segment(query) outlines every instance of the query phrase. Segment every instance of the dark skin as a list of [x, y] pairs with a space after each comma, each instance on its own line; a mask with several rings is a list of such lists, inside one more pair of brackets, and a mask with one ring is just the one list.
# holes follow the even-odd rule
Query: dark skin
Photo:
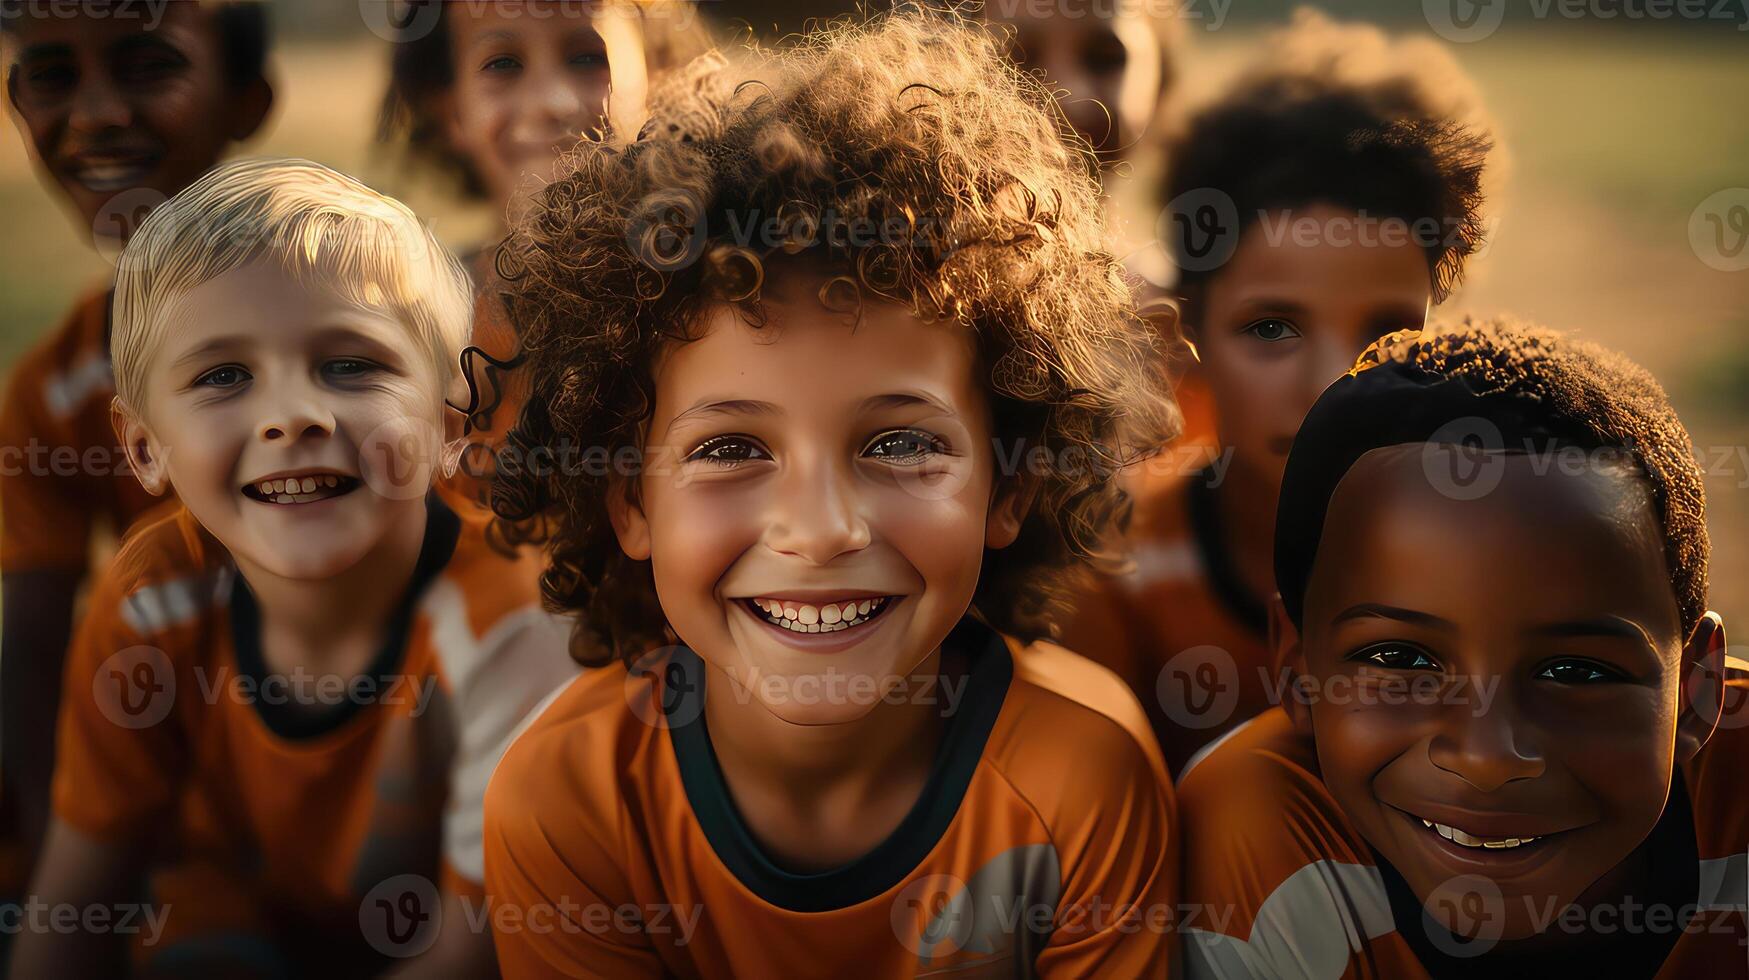
[[[1248, 227], [1228, 262], [1204, 280], [1185, 307], [1184, 332], [1197, 351], [1198, 369], [1214, 397], [1221, 445], [1233, 449], [1233, 462], [1216, 496], [1232, 562], [1251, 594], [1262, 597], [1274, 593], [1272, 561], [1274, 515], [1287, 452], [1304, 416], [1325, 388], [1349, 369], [1366, 346], [1389, 332], [1422, 328], [1433, 298], [1425, 251], [1414, 242], [1346, 242], [1334, 233], [1359, 215], [1328, 205], [1314, 204], [1290, 213], [1272, 214], [1269, 228], [1260, 221]], [[1270, 231], [1289, 219], [1332, 231], [1310, 244], [1294, 235]]]
[[[1530, 454], [1503, 454], [1500, 485], [1477, 500], [1457, 500], [1440, 493], [1426, 475], [1456, 450], [1415, 444], [1370, 452], [1345, 476], [1333, 497], [1305, 599], [1302, 633], [1276, 604], [1273, 625], [1279, 658], [1327, 698], [1285, 700], [1298, 728], [1315, 739], [1325, 784], [1368, 843], [1392, 865], [1436, 918], [1458, 906], [1441, 899], [1457, 877], [1478, 874], [1496, 882], [1503, 897], [1504, 949], [1545, 950], [1586, 940], [1583, 934], [1537, 933], [1532, 909], [1617, 901], [1651, 891], [1650, 871], [1631, 858], [1659, 821], [1680, 765], [1697, 754], [1716, 726], [1721, 706], [1694, 672], [1721, 677], [1726, 633], [1711, 612], [1685, 637], [1665, 564], [1662, 538], [1645, 479], [1618, 461], [1574, 471], [1542, 466]], [[1432, 692], [1390, 703], [1361, 695], [1412, 689]], [[1456, 830], [1450, 840], [1427, 820]], [[1466, 923], [1441, 921], [1460, 933]]]
[[1129, 153], [1162, 96], [1168, 74], [1158, 44], [1141, 18], [1103, 16], [1071, 6], [1058, 11], [1019, 5], [990, 4], [985, 16], [1013, 32], [1012, 58], [1062, 92], [1059, 102], [1070, 125], [1105, 159], [1118, 159]]
[[[232, 142], [248, 138], [261, 126], [272, 104], [272, 89], [263, 77], [235, 85], [223, 76], [223, 39], [201, 4], [167, 4], [161, 20], [115, 17], [22, 16], [8, 21], [4, 39], [7, 90], [15, 121], [41, 173], [97, 238], [122, 242], [145, 215], [133, 206], [114, 211], [109, 202], [173, 195], [216, 164]], [[27, 860], [35, 855], [46, 826], [55, 711], [60, 690], [62, 659], [71, 634], [73, 602], [85, 569], [9, 570], [0, 578], [4, 617], [0, 638], [8, 669], [2, 693], [5, 792]]]

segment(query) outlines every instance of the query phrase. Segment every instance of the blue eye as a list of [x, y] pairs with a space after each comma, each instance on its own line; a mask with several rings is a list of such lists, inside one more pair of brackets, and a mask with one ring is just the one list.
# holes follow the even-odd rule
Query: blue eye
[[1241, 332], [1267, 343], [1274, 343], [1303, 336], [1297, 328], [1287, 321], [1279, 318], [1265, 318], [1247, 325]]
[[947, 447], [933, 435], [915, 429], [905, 429], [882, 433], [874, 439], [864, 451], [864, 455], [884, 459], [890, 462], [917, 462], [928, 456], [940, 454], [947, 451]]
[[207, 371], [195, 379], [194, 386], [200, 386], [220, 388], [232, 388], [248, 380], [252, 377], [241, 367], [233, 365], [225, 365]]
[[365, 360], [354, 358], [340, 358], [329, 361], [325, 366], [325, 370], [332, 375], [348, 378], [352, 378], [369, 373], [377, 369], [377, 365]]
[[687, 462], [700, 461], [724, 468], [732, 468], [746, 462], [762, 459], [771, 459], [770, 455], [748, 437], [731, 435], [715, 437], [708, 440], [686, 457]]
[[1348, 659], [1396, 670], [1440, 670], [1440, 665], [1428, 653], [1412, 645], [1396, 643], [1383, 643], [1369, 646], [1351, 655]]
[[1536, 672], [1535, 677], [1570, 685], [1605, 683], [1619, 681], [1624, 679], [1620, 672], [1589, 661], [1575, 660], [1561, 660], [1546, 665]]

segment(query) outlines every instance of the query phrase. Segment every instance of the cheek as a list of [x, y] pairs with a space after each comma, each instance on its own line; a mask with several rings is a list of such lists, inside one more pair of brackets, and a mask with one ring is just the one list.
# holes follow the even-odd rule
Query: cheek
[[890, 481], [884, 480], [870, 494], [869, 516], [874, 538], [897, 551], [933, 588], [962, 587], [968, 591], [976, 581], [983, 553], [990, 494], [990, 474], [981, 467], [966, 467], [935, 482], [903, 476]]
[[349, 396], [335, 402], [336, 419], [341, 437], [357, 455], [357, 468], [368, 489], [388, 500], [408, 500], [423, 497], [438, 474], [442, 460], [443, 436], [440, 419], [427, 393], [409, 388]]
[[683, 603], [684, 596], [710, 590], [734, 562], [760, 539], [760, 502], [751, 494], [739, 488], [720, 485], [680, 487], [662, 485], [661, 478], [646, 479], [641, 491], [651, 535], [652, 569], [666, 605], [668, 594]]

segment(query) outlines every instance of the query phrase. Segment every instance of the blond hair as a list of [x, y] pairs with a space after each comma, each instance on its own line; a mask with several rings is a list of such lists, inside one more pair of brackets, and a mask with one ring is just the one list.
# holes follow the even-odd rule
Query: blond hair
[[301, 281], [318, 282], [347, 301], [391, 313], [428, 355], [440, 378], [447, 380], [459, 371], [459, 357], [470, 336], [472, 321], [472, 287], [464, 269], [409, 208], [351, 177], [315, 163], [294, 159], [247, 159], [221, 165], [151, 212], [120, 255], [114, 297], [110, 348], [119, 400], [134, 410], [142, 409], [151, 363], [173, 325], [172, 311], [177, 297], [228, 272], [259, 261], [273, 261]]

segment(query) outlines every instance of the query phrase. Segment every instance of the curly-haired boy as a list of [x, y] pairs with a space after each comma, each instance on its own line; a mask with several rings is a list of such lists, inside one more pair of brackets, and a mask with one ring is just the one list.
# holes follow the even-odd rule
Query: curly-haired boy
[[574, 647], [589, 662], [623, 661], [570, 686], [511, 748], [488, 790], [487, 873], [502, 966], [508, 976], [795, 975], [843, 962], [871, 975], [908, 976], [972, 967], [1067, 975], [1161, 975], [1174, 948], [1169, 916], [1177, 865], [1169, 782], [1138, 703], [1109, 672], [1047, 643], [1057, 576], [1094, 544], [1121, 501], [1113, 470], [1127, 453], [1169, 438], [1178, 422], [1147, 327], [1133, 312], [1102, 228], [1097, 185], [1062, 138], [1044, 90], [1008, 64], [990, 34], [946, 15], [916, 12], [831, 28], [735, 69], [719, 56], [699, 62], [653, 95], [653, 121], [625, 151], [586, 145], [510, 239], [518, 280], [512, 308], [532, 356], [531, 395], [500, 464], [494, 504], [511, 529], [548, 542], [548, 602], [586, 614]]

